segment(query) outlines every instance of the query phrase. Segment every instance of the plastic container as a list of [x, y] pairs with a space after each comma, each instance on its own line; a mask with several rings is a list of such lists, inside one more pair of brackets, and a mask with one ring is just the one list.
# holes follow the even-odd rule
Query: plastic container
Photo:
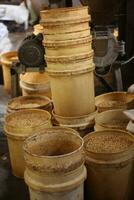
[[20, 87], [22, 88], [22, 92], [23, 96], [32, 95], [41, 95], [46, 96], [50, 98], [51, 98], [51, 93], [50, 82], [49, 77], [47, 73], [31, 72], [29, 72], [25, 74], [20, 76]]
[[52, 111], [52, 102], [48, 97], [42, 96], [35, 96], [31, 95], [33, 96], [22, 96], [11, 99], [8, 103], [7, 108], [7, 113], [13, 113], [13, 112], [25, 109], [42, 109], [47, 111], [50, 112]]
[[45, 36], [47, 34], [67, 33], [76, 32], [89, 29], [89, 25], [88, 23], [90, 19], [90, 17], [88, 14], [88, 7], [85, 7], [81, 6], [83, 7], [78, 7], [74, 8], [70, 7], [71, 8], [62, 8], [47, 10], [41, 11], [40, 16], [41, 14], [41, 24], [44, 28], [44, 32]]
[[84, 53], [88, 53], [88, 52], [92, 51], [91, 42], [92, 44], [92, 38], [93, 37], [89, 36], [88, 37], [68, 40], [57, 41], [45, 40], [44, 43], [45, 48], [45, 52], [47, 56], [70, 56]]
[[109, 129], [115, 129], [126, 130], [127, 125], [129, 122], [129, 120], [123, 112], [123, 110], [107, 110], [109, 111], [105, 111], [96, 115], [95, 120], [95, 131], [99, 131]]
[[133, 200], [133, 184], [134, 182], [133, 177], [134, 173], [133, 169], [134, 149], [134, 136], [124, 131], [116, 130], [108, 130], [110, 129], [91, 133], [84, 138], [84, 148], [86, 156], [86, 160], [87, 174], [88, 177], [85, 185], [86, 199], [99, 200], [124, 200], [122, 199], [129, 200]]
[[76, 199], [74, 200], [84, 199], [83, 188], [83, 184], [86, 177], [86, 168], [84, 167], [83, 146], [83, 142], [82, 138], [78, 136], [77, 132], [71, 129], [57, 127], [57, 128], [46, 129], [43, 134], [33, 136], [25, 141], [24, 148], [24, 154], [27, 167], [25, 173], [25, 183], [29, 186], [30, 196], [30, 200], [41, 200], [45, 199], [49, 200], [53, 199], [58, 200], [60, 199], [65, 200], [71, 200]]
[[23, 143], [25, 139], [34, 134], [38, 134], [44, 131], [45, 128], [47, 128], [51, 127], [51, 116], [49, 112], [42, 110], [35, 109], [32, 109], [28, 110], [23, 110], [12, 113], [7, 116], [6, 115], [4, 129], [6, 135], [7, 135], [9, 151], [10, 155], [12, 170], [13, 173], [16, 177], [23, 178], [24, 174], [25, 167], [25, 163], [23, 155]]
[[16, 51], [13, 51], [5, 53], [0, 56], [0, 59], [2, 66], [3, 73], [4, 85], [5, 90], [9, 93], [11, 93], [11, 76], [10, 69], [13, 62], [18, 60], [17, 53]]
[[112, 93], [108, 93], [100, 95], [95, 98], [95, 104], [98, 110], [98, 112], [102, 112], [107, 110], [120, 109], [126, 109], [130, 107], [131, 105], [131, 103], [134, 99], [134, 95], [131, 94], [126, 92], [110, 92]]
[[58, 73], [60, 72], [52, 71], [54, 72], [48, 70], [50, 77], [51, 85], [52, 97], [54, 104], [54, 106], [55, 114], [60, 116], [67, 117], [73, 117], [87, 115], [94, 112], [95, 111], [94, 92], [94, 78], [93, 71], [94, 67], [90, 68], [85, 69], [87, 70], [79, 70], [64, 72]]

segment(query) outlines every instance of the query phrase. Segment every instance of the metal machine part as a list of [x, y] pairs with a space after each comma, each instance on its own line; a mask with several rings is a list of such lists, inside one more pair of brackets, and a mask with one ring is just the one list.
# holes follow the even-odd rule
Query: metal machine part
[[24, 40], [20, 47], [18, 51], [18, 57], [21, 64], [25, 66], [25, 68], [34, 67], [42, 68], [43, 70], [45, 61], [44, 57], [45, 51], [43, 44], [42, 46], [43, 36], [41, 33], [36, 36], [33, 34], [24, 39]]
[[95, 29], [93, 32], [93, 47], [95, 55], [94, 56], [94, 60], [96, 67], [105, 67], [114, 63], [118, 56], [119, 54], [119, 50], [118, 52], [119, 47], [118, 42], [116, 37], [114, 36], [113, 31], [110, 30], [112, 29], [107, 28], [107, 30], [99, 30]]
[[43, 40], [43, 35], [40, 33], [36, 36], [33, 34], [24, 39], [18, 51], [18, 54], [19, 62], [15, 63], [11, 66], [12, 92], [12, 97], [15, 97], [19, 95], [19, 76], [20, 74], [24, 74], [26, 72], [38, 72], [42, 73], [45, 71], [46, 63], [44, 58], [45, 50], [42, 42]]

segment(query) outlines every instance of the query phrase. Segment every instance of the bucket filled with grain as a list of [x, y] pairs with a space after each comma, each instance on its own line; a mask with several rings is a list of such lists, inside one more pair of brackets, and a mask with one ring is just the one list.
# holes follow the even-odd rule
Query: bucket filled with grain
[[86, 183], [86, 195], [87, 199], [98, 200], [117, 200], [122, 199], [129, 200], [133, 199], [133, 182], [134, 184], [133, 175], [133, 170], [134, 148], [134, 139], [133, 135], [132, 135], [127, 132], [115, 129], [116, 130], [112, 130], [108, 129], [107, 130], [94, 132], [88, 135], [84, 139], [84, 147], [86, 158], [87, 174], [88, 177]]
[[25, 139], [32, 135], [36, 133], [38, 134], [44, 131], [45, 128], [47, 128], [51, 127], [51, 116], [49, 112], [43, 110], [37, 109], [24, 109], [26, 110], [21, 110], [10, 114], [6, 116], [5, 120], [4, 129], [5, 133], [7, 136], [9, 150], [11, 162], [12, 170], [13, 174], [17, 177], [23, 178], [24, 174], [25, 167], [25, 163], [23, 155], [23, 143]]
[[54, 127], [56, 128], [45, 129], [43, 134], [33, 136], [27, 139], [24, 144], [24, 155], [26, 163], [25, 180], [26, 184], [29, 186], [30, 196], [30, 200], [43, 200], [45, 199], [50, 200], [54, 199], [55, 200], [84, 200], [83, 185], [84, 181], [86, 177], [86, 169], [84, 165], [83, 148], [83, 140], [76, 131], [68, 128]]
[[42, 96], [36, 96], [33, 95], [29, 96], [22, 96], [14, 98], [9, 101], [7, 105], [7, 114], [12, 113], [16, 111], [22, 110], [25, 109], [40, 109], [45, 110], [51, 112], [52, 110], [52, 102], [48, 97]]
[[107, 110], [120, 109], [127, 109], [131, 108], [131, 102], [133, 107], [133, 105], [134, 95], [126, 92], [109, 92], [111, 93], [107, 93], [97, 96], [96, 96], [95, 100], [95, 104], [98, 110], [98, 112], [102, 112]]

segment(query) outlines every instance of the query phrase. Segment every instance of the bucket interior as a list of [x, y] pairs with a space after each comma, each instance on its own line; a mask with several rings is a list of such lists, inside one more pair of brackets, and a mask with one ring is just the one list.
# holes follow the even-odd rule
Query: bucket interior
[[101, 113], [97, 115], [95, 120], [96, 122], [96, 124], [98, 124], [108, 128], [108, 127], [111, 128], [111, 127], [114, 128], [114, 127], [117, 128], [122, 127], [122, 129], [126, 127], [129, 121], [129, 120], [123, 112], [122, 110], [114, 110], [110, 111], [106, 111]]
[[8, 105], [9, 107], [9, 108], [17, 110], [15, 109], [23, 109], [30, 108], [34, 108], [42, 106], [45, 106], [49, 104], [50, 102], [51, 101], [47, 98], [45, 98], [38, 96], [25, 96], [27, 97], [16, 98], [10, 101]]
[[96, 99], [96, 105], [102, 107], [119, 107], [125, 105], [128, 101], [129, 103], [129, 98], [128, 100], [127, 95], [125, 92], [120, 93], [116, 93], [112, 92], [114, 93], [110, 93], [98, 96]]
[[82, 146], [82, 140], [78, 135], [72, 134], [71, 135], [69, 131], [64, 131], [64, 129], [60, 129], [62, 130], [49, 130], [47, 131], [43, 134], [35, 136], [27, 140], [26, 143], [25, 147], [26, 151], [33, 155], [41, 157], [49, 156], [53, 157], [54, 156], [64, 156], [64, 155], [72, 153], [77, 150]]
[[95, 132], [87, 137], [85, 140], [85, 147], [87, 151], [97, 153], [114, 153], [118, 153], [122, 152], [126, 150], [131, 146], [134, 145], [134, 141], [133, 137], [126, 132], [114, 130], [109, 130], [105, 131], [101, 131]]
[[27, 128], [25, 129], [37, 127], [42, 125], [46, 123], [44, 122], [50, 120], [50, 115], [47, 111], [32, 109], [27, 109], [25, 110], [19, 111], [8, 115], [5, 120], [6, 126], [9, 127], [24, 129]]

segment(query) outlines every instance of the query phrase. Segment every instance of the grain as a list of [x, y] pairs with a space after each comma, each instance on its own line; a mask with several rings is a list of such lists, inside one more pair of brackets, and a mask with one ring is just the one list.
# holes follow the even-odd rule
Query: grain
[[132, 140], [131, 140], [123, 134], [121, 136], [121, 134], [119, 135], [113, 132], [113, 134], [109, 133], [106, 132], [106, 133], [98, 135], [99, 134], [95, 134], [91, 136], [88, 138], [88, 142], [86, 144], [86, 149], [89, 151], [97, 153], [117, 153], [125, 150], [134, 143], [133, 142]]
[[8, 119], [8, 125], [11, 126], [18, 128], [29, 128], [38, 126], [42, 125], [48, 120], [48, 116], [44, 113], [39, 113], [35, 112], [37, 113], [33, 112], [35, 113], [30, 112], [24, 113], [19, 113], [19, 111], [17, 115], [17, 112], [15, 116], [15, 114], [11, 117]]

